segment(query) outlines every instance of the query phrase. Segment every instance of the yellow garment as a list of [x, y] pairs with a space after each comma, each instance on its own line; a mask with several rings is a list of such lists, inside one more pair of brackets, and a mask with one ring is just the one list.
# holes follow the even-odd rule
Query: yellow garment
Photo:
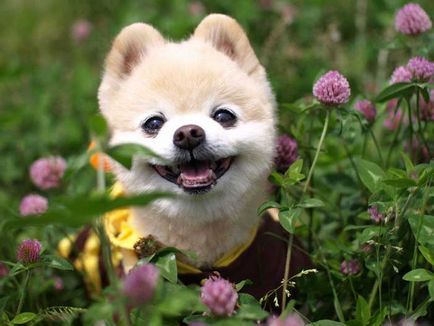
[[[139, 234], [131, 227], [130, 220], [132, 216], [130, 208], [120, 208], [105, 214], [104, 223], [107, 235], [112, 245], [112, 258], [114, 266], [118, 267], [122, 259], [122, 249], [133, 252], [135, 256], [134, 245], [140, 238]], [[99, 267], [99, 261], [100, 243], [98, 238], [95, 233], [91, 231], [83, 250], [74, 262], [74, 266], [85, 274], [85, 281], [91, 293], [99, 293], [101, 289], [101, 281]], [[216, 261], [214, 267], [219, 268], [228, 266], [233, 262], [251, 245], [255, 238], [257, 231], [257, 226], [252, 231], [249, 240], [245, 243], [235, 248]], [[67, 258], [71, 254], [72, 245], [75, 240], [75, 236], [70, 238], [66, 238], [61, 241], [58, 246], [58, 251], [62, 256]], [[177, 269], [179, 274], [201, 273], [201, 270], [187, 263], [177, 260]], [[124, 195], [121, 183], [116, 183], [113, 187], [111, 195], [114, 198]]]
[[[132, 228], [130, 223], [131, 215], [131, 210], [127, 208], [115, 210], [106, 214], [105, 219], [105, 225], [106, 231], [111, 242], [116, 247], [132, 250], [134, 245], [140, 238], [136, 231]], [[235, 248], [216, 261], [214, 267], [219, 268], [228, 266], [238, 258], [251, 244], [256, 236], [257, 227], [252, 230], [249, 241]], [[177, 260], [177, 265], [178, 273], [184, 274], [189, 273], [201, 273], [200, 269], [181, 261]], [[111, 195], [114, 197], [122, 196], [123, 194], [122, 186], [117, 182], [113, 187]]]

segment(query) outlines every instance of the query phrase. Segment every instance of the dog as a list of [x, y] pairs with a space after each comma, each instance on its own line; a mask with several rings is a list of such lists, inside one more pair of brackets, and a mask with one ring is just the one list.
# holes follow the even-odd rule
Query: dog
[[[107, 121], [111, 132], [110, 144], [114, 146], [129, 143], [144, 145], [163, 159], [134, 157], [131, 169], [127, 169], [119, 164], [113, 163], [113, 171], [125, 194], [142, 194], [155, 191], [173, 192], [174, 197], [158, 199], [148, 206], [131, 208], [130, 228], [141, 238], [151, 237], [162, 244], [197, 254], [196, 258], [180, 257], [180, 261], [199, 271], [220, 269], [224, 277], [229, 268], [236, 274], [232, 281], [256, 277], [250, 273], [254, 268], [236, 260], [241, 256], [247, 257], [250, 265], [250, 260], [267, 259], [254, 253], [258, 249], [246, 250], [264, 242], [258, 235], [265, 222], [257, 213], [258, 207], [268, 198], [267, 179], [272, 169], [276, 135], [276, 110], [275, 99], [264, 68], [260, 63], [243, 29], [233, 18], [220, 14], [210, 14], [201, 21], [190, 38], [179, 42], [168, 41], [151, 25], [138, 23], [125, 27], [115, 39], [107, 58], [98, 96], [100, 111]], [[267, 245], [273, 253], [280, 253], [279, 268], [269, 272], [279, 274], [276, 281], [255, 292], [259, 297], [273, 286], [278, 287], [283, 276], [283, 263], [287, 243], [274, 239], [282, 250], [273, 249], [273, 244]], [[130, 251], [123, 249], [123, 265], [126, 270], [132, 268], [139, 258]], [[218, 261], [235, 250], [235, 257], [228, 257], [228, 262], [219, 266]], [[278, 223], [273, 221], [273, 228], [285, 236]]]

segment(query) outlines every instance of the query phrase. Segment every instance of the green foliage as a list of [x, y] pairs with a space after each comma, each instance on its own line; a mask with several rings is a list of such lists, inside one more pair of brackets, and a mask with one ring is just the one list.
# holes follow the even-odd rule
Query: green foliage
[[[114, 280], [101, 294], [90, 296], [76, 265], [58, 255], [57, 246], [61, 239], [74, 236], [85, 225], [91, 224], [98, 232], [104, 253], [111, 252], [107, 240], [101, 233], [100, 215], [115, 209], [143, 205], [172, 194], [157, 193], [115, 198], [95, 186], [102, 174], [88, 166], [89, 156], [101, 150], [129, 170], [136, 160], [165, 161], [148, 149], [135, 144], [108, 147], [109, 127], [99, 111], [96, 96], [104, 59], [113, 38], [124, 25], [139, 21], [148, 22], [160, 29], [165, 36], [178, 40], [187, 36], [207, 12], [220, 12], [234, 16], [246, 30], [260, 61], [266, 69], [278, 102], [279, 130], [295, 138], [299, 146], [299, 157], [284, 173], [272, 172], [269, 179], [276, 189], [275, 194], [257, 209], [260, 215], [270, 208], [278, 209], [280, 223], [287, 232], [296, 234], [315, 266], [315, 272], [304, 271], [290, 279], [286, 294], [291, 295], [280, 319], [298, 312], [309, 325], [322, 326], [377, 326], [406, 317], [430, 323], [434, 320], [434, 205], [433, 122], [421, 119], [421, 101], [429, 102], [433, 83], [412, 82], [389, 85], [389, 76], [396, 66], [404, 65], [411, 56], [422, 55], [433, 61], [434, 48], [433, 31], [410, 39], [392, 34], [394, 13], [405, 2], [381, 1], [334, 1], [269, 1], [218, 1], [204, 0], [195, 13], [192, 1], [64, 1], [48, 0], [40, 2], [4, 0], [0, 14], [2, 49], [0, 56], [0, 168], [0, 233], [0, 260], [10, 271], [0, 278], [0, 325], [94, 324], [103, 320], [110, 326], [129, 320], [131, 325], [176, 325], [198, 321], [213, 325], [252, 325], [269, 317], [265, 304], [242, 292], [250, 282], [244, 279], [235, 286], [240, 295], [234, 316], [214, 317], [201, 302], [199, 286], [185, 286], [178, 280], [176, 255], [185, 255], [194, 260], [194, 253], [182, 252], [174, 248], [164, 248], [138, 262], [156, 264], [162, 277], [151, 301], [130, 310], [121, 291], [121, 284], [106, 258], [105, 264]], [[353, 100], [344, 107], [330, 111], [330, 125], [322, 149], [317, 147], [324, 120], [324, 109], [311, 95], [313, 82], [328, 69], [337, 69], [350, 79]], [[40, 191], [30, 181], [27, 170], [35, 159], [49, 155], [60, 155], [66, 158], [68, 167], [59, 189]], [[18, 210], [20, 200], [25, 194], [39, 192], [49, 199], [49, 211], [38, 216], [21, 217]], [[26, 238], [40, 239], [43, 249], [40, 261], [30, 264], [16, 262], [16, 246]], [[377, 108], [377, 119], [371, 124], [352, 106], [357, 99], [373, 99]], [[88, 19], [93, 26], [89, 37], [80, 41], [73, 39], [71, 27], [79, 19]], [[345, 274], [341, 268], [342, 261], [356, 261], [360, 264], [357, 273]], [[391, 131], [383, 125], [398, 111], [401, 117]], [[433, 1], [419, 1], [430, 16], [434, 10]], [[307, 178], [317, 151], [319, 158], [306, 188]], [[375, 221], [367, 210], [374, 207], [378, 208], [379, 220]], [[277, 304], [277, 288], [268, 295]], [[86, 151], [91, 140], [96, 142], [95, 150]], [[106, 174], [107, 184], [113, 184], [112, 175]], [[297, 295], [293, 296], [293, 286], [297, 286]]]

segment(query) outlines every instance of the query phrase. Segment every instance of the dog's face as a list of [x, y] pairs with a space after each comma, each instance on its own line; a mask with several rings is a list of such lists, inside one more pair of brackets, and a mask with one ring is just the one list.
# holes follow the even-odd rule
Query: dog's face
[[117, 165], [115, 173], [129, 192], [168, 191], [177, 194], [176, 199], [156, 201], [159, 210], [170, 216], [207, 214], [208, 219], [217, 217], [220, 212], [233, 209], [255, 193], [264, 192], [262, 188], [270, 170], [274, 149], [274, 100], [263, 68], [259, 63], [241, 27], [231, 18], [221, 15], [210, 15], [203, 20], [190, 39], [179, 43], [167, 42], [151, 25], [137, 24], [126, 27], [116, 38], [107, 59], [105, 72], [99, 91], [100, 108], [109, 123], [112, 133], [111, 144], [134, 143], [147, 146], [166, 161], [135, 157], [131, 171]]

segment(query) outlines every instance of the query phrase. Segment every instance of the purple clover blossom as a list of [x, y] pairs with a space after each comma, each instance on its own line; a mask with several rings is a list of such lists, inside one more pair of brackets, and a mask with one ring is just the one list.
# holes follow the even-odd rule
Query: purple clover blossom
[[359, 261], [355, 259], [350, 259], [352, 260], [346, 260], [342, 261], [340, 270], [341, 270], [342, 273], [348, 275], [354, 275], [360, 272], [361, 268], [360, 262]]
[[64, 284], [63, 279], [59, 276], [54, 276], [53, 279], [54, 283], [54, 287], [55, 291], [62, 291], [64, 288]]
[[[403, 146], [405, 152], [409, 153], [415, 160], [418, 163], [428, 163], [431, 159], [430, 149], [424, 144], [420, 143], [419, 139], [415, 138], [413, 138], [413, 143], [412, 141], [411, 147], [409, 142], [405, 142]], [[427, 145], [430, 146], [430, 144]]]
[[93, 26], [92, 25], [88, 20], [81, 19], [74, 22], [71, 28], [71, 36], [75, 42], [79, 43], [84, 41], [89, 38], [90, 35], [92, 31]]
[[37, 240], [28, 239], [22, 241], [17, 250], [17, 260], [22, 263], [24, 264], [28, 264], [37, 262], [40, 258], [40, 256], [42, 248], [41, 243]]
[[393, 72], [390, 80], [390, 84], [393, 84], [403, 82], [410, 82], [412, 78], [412, 73], [404, 66], [399, 66], [401, 67], [397, 67]]
[[5, 264], [2, 262], [0, 262], [0, 278], [6, 277], [9, 273], [9, 269], [6, 264]]
[[398, 11], [395, 17], [395, 29], [402, 34], [415, 36], [427, 31], [432, 27], [432, 23], [429, 17], [422, 7], [418, 4], [414, 3], [408, 3]]
[[407, 124], [408, 122], [408, 118], [404, 115], [403, 117], [403, 112], [400, 108], [396, 109], [396, 104], [397, 106], [398, 101], [397, 99], [393, 99], [387, 103], [386, 109], [387, 117], [384, 121], [384, 127], [390, 130], [397, 130], [395, 129], [399, 126], [401, 119], [403, 124]]
[[159, 277], [159, 269], [152, 264], [143, 264], [132, 269], [125, 277], [123, 281], [123, 288], [122, 292], [127, 298], [130, 304], [137, 306], [145, 303], [149, 301], [152, 297], [155, 291]]
[[277, 138], [276, 155], [274, 161], [276, 168], [279, 172], [285, 172], [293, 162], [297, 160], [298, 156], [298, 145], [296, 140], [287, 135], [282, 135]]
[[35, 194], [31, 194], [26, 196], [21, 200], [19, 209], [22, 216], [37, 215], [41, 214], [47, 211], [48, 207], [48, 201], [45, 197]]
[[422, 57], [412, 57], [408, 62], [406, 67], [412, 74], [412, 78], [418, 81], [424, 82], [430, 80], [434, 75], [434, 62], [431, 62], [426, 59]]
[[212, 276], [206, 280], [201, 289], [201, 299], [202, 303], [206, 305], [214, 316], [229, 316], [233, 314], [238, 297], [238, 295], [234, 288], [233, 284], [226, 280], [216, 276]]
[[341, 272], [346, 275], [354, 275], [359, 273], [361, 269], [361, 265], [359, 261], [355, 259], [350, 259], [352, 260], [346, 260], [342, 261], [340, 268]]
[[37, 160], [31, 165], [30, 170], [30, 176], [33, 183], [38, 187], [43, 190], [51, 189], [56, 188], [60, 185], [61, 178], [63, 177], [66, 167], [66, 162], [63, 158], [56, 156], [58, 157], [50, 157], [42, 158]]
[[328, 106], [338, 106], [348, 102], [351, 93], [350, 86], [346, 78], [337, 71], [330, 71], [320, 77], [318, 81], [314, 84], [313, 89], [313, 95], [317, 98], [319, 102]]
[[433, 88], [430, 92], [430, 98], [428, 102], [425, 102], [425, 100], [421, 95], [420, 100], [420, 108], [421, 120], [426, 121], [434, 121], [434, 90]]
[[369, 208], [368, 207], [368, 212], [370, 216], [371, 219], [377, 223], [379, 223], [384, 220], [385, 217], [386, 216], [378, 211], [378, 207], [374, 205]]
[[355, 103], [354, 108], [358, 111], [362, 113], [367, 121], [371, 124], [375, 121], [377, 111], [376, 110], [375, 106], [371, 101], [367, 100], [360, 100]]
[[299, 315], [295, 314], [290, 314], [283, 320], [276, 316], [270, 316], [267, 320], [265, 325], [268, 326], [306, 326], [305, 322], [301, 319]]

